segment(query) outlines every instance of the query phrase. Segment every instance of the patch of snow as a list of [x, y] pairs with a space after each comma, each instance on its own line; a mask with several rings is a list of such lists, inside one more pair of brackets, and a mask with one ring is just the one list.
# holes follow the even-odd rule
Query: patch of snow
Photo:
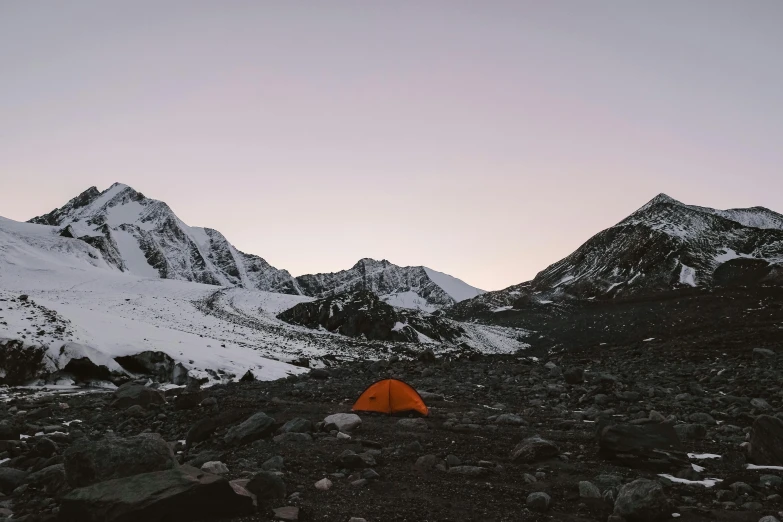
[[655, 338], [653, 337], [645, 339], [644, 338], [643, 342], [649, 342], [655, 340]]
[[435, 311], [439, 308], [430, 304], [426, 301], [426, 299], [417, 294], [415, 291], [409, 290], [409, 291], [387, 294], [379, 296], [383, 301], [392, 306], [400, 308], [415, 309], [430, 313]]
[[688, 458], [697, 460], [714, 459], [718, 459], [722, 458], [721, 455], [716, 454], [704, 453], [687, 453]]
[[783, 466], [768, 466], [751, 464], [747, 464], [746, 469], [751, 470], [772, 470], [783, 471]]
[[697, 287], [696, 278], [696, 271], [694, 268], [686, 266], [685, 264], [681, 264], [681, 270], [680, 274], [679, 279], [680, 284], [684, 284], [693, 287]]
[[394, 326], [392, 327], [392, 331], [400, 331], [404, 329], [406, 325], [407, 324], [405, 324], [401, 322], [396, 322]]
[[149, 264], [136, 238], [131, 234], [121, 229], [117, 229], [110, 232], [115, 240], [121, 256], [129, 272], [140, 277], [159, 278], [160, 276], [159, 272]]
[[691, 464], [692, 467], [694, 471], [698, 472], [702, 472], [706, 469], [703, 467], [695, 464]]
[[460, 302], [477, 296], [486, 293], [485, 291], [474, 287], [457, 278], [441, 272], [436, 271], [426, 267], [423, 267], [428, 277], [456, 302]]
[[679, 478], [668, 474], [660, 474], [657, 475], [666, 478], [674, 483], [678, 483], [690, 485], [700, 485], [708, 488], [713, 487], [718, 483], [723, 481], [721, 480], [723, 479], [711, 478], [697, 481]]
[[513, 306], [509, 305], [505, 306], [502, 306], [492, 309], [491, 312], [496, 313], [505, 311], [513, 309]]

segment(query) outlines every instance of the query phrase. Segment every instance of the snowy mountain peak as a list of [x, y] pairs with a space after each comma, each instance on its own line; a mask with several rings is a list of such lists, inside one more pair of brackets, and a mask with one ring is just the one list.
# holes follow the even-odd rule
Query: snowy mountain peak
[[210, 228], [192, 227], [182, 222], [165, 202], [149, 198], [126, 184], [115, 183], [102, 192], [92, 187], [53, 212], [31, 219], [31, 223], [61, 227], [60, 235], [81, 240], [98, 249], [109, 266], [144, 277], [175, 279], [225, 286], [240, 286], [245, 288], [317, 297], [332, 295], [351, 289], [366, 289], [378, 293], [386, 301], [396, 306], [432, 311], [478, 295], [483, 292], [449, 275], [419, 266], [400, 267], [385, 259], [362, 258], [350, 269], [335, 273], [306, 275], [294, 278], [286, 270], [278, 270], [260, 257], [240, 252], [218, 231]]
[[462, 303], [450, 312], [456, 317], [468, 317], [471, 310], [500, 311], [521, 303], [537, 303], [546, 305], [569, 299], [595, 299], [654, 294], [680, 288], [734, 285], [783, 284], [783, 216], [763, 207], [723, 210], [684, 204], [664, 194], [660, 194], [619, 223], [596, 234], [570, 255], [544, 269], [530, 282], [480, 296], [473, 300]]
[[29, 222], [62, 227], [61, 235], [81, 239], [101, 251], [107, 263], [119, 270], [144, 277], [159, 277], [226, 286], [241, 286], [247, 288], [295, 294], [301, 294], [294, 279], [287, 271], [274, 268], [262, 258], [241, 252], [228, 242], [224, 236], [215, 230], [188, 226], [178, 218], [166, 203], [149, 198], [126, 184], [115, 183], [101, 193], [92, 187], [63, 206], [45, 215], [34, 218]]
[[352, 267], [353, 269], [376, 270], [386, 268], [392, 265], [388, 260], [377, 260], [370, 258], [362, 258]]

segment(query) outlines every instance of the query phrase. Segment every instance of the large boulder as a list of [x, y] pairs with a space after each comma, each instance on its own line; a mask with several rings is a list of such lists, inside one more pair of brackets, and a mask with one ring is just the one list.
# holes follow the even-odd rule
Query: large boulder
[[138, 405], [145, 407], [151, 405], [161, 405], [166, 402], [164, 394], [157, 390], [138, 384], [130, 382], [122, 385], [114, 393], [114, 400], [111, 406], [122, 409], [126, 409], [131, 406]]
[[11, 493], [14, 489], [22, 484], [28, 476], [28, 472], [22, 470], [6, 467], [0, 467], [0, 492], [7, 495]]
[[651, 423], [642, 425], [622, 424], [611, 424], [599, 425], [598, 438], [600, 453], [605, 458], [617, 461], [629, 467], [662, 471], [690, 466], [687, 456], [683, 451], [682, 445], [673, 426], [666, 424]]
[[170, 447], [158, 434], [142, 434], [137, 436], [126, 438], [109, 438], [98, 441], [80, 440], [75, 443], [64, 452], [64, 463], [66, 476], [69, 484], [74, 487], [84, 487], [95, 483], [142, 473], [167, 470], [177, 467], [177, 463]]
[[263, 411], [255, 414], [240, 424], [231, 428], [224, 437], [224, 441], [230, 445], [243, 445], [252, 442], [272, 433], [274, 429], [274, 419], [268, 416]]
[[646, 479], [638, 479], [621, 487], [615, 503], [614, 514], [622, 517], [631, 522], [651, 522], [671, 518], [671, 509], [667, 498], [660, 483]]
[[218, 428], [218, 423], [216, 419], [211, 417], [203, 418], [196, 422], [188, 431], [186, 435], [186, 446], [190, 448], [195, 444], [209, 439], [214, 432]]
[[349, 433], [360, 427], [362, 423], [361, 419], [357, 414], [341, 413], [330, 415], [324, 419], [324, 425], [326, 429], [337, 429], [337, 430], [345, 433]]
[[286, 485], [282, 478], [273, 472], [269, 471], [262, 471], [255, 474], [246, 485], [246, 489], [262, 500], [279, 499], [285, 498], [286, 494]]
[[0, 440], [13, 440], [18, 441], [20, 437], [21, 430], [19, 426], [7, 420], [2, 420], [4, 421], [0, 421]]
[[189, 466], [183, 466], [175, 469], [139, 474], [107, 481], [74, 490], [63, 497], [60, 512], [60, 520], [64, 522], [133, 522], [142, 520], [146, 522], [179, 522], [227, 518], [249, 514], [254, 510], [251, 496], [238, 494], [225, 478], [204, 472]]
[[749, 453], [749, 460], [758, 465], [764, 465], [783, 466], [783, 421], [779, 418], [766, 415], [761, 415], [755, 419], [752, 428], [751, 433]]
[[32, 473], [27, 477], [26, 482], [39, 488], [44, 490], [49, 496], [58, 496], [69, 488], [67, 482], [63, 464], [54, 464]]
[[511, 454], [511, 460], [526, 463], [530, 463], [548, 459], [558, 456], [560, 452], [558, 447], [553, 443], [538, 436], [534, 436], [521, 441], [514, 449]]

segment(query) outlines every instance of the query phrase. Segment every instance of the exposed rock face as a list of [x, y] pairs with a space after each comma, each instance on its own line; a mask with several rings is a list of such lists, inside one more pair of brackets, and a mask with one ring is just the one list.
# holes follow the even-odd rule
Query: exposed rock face
[[783, 284], [783, 216], [763, 207], [743, 209], [719, 210], [683, 204], [662, 193], [617, 225], [596, 234], [570, 255], [538, 273], [532, 281], [487, 294], [456, 304], [449, 314], [456, 318], [464, 318], [503, 307], [528, 308], [532, 305], [568, 299], [609, 298], [624, 296], [650, 295], [678, 288], [773, 284]]
[[[109, 264], [122, 271], [129, 271], [148, 276], [154, 272], [164, 278], [184, 280], [216, 285], [237, 286], [284, 293], [299, 294], [298, 285], [287, 271], [275, 269], [262, 258], [241, 252], [231, 245], [222, 234], [213, 229], [190, 227], [179, 220], [166, 203], [148, 198], [130, 187], [116, 183], [102, 193], [92, 187], [63, 206], [47, 214], [31, 219], [31, 223], [63, 227], [62, 236], [81, 239], [98, 249]], [[135, 266], [130, 264], [128, 254], [136, 251], [145, 258], [148, 266]]]
[[171, 382], [178, 385], [186, 384], [188, 373], [187, 369], [180, 363], [176, 363], [170, 356], [165, 353], [157, 351], [145, 351], [137, 354], [126, 356], [116, 357], [115, 361], [126, 370], [132, 373], [139, 374], [151, 377], [161, 382]]
[[637, 479], [621, 488], [615, 504], [614, 513], [632, 522], [652, 522], [671, 518], [671, 509], [662, 487], [658, 482], [645, 479]]
[[18, 339], [0, 339], [0, 384], [15, 385], [22, 385], [35, 378], [46, 371], [46, 349], [41, 346], [28, 343]]
[[[381, 299], [393, 305], [408, 308], [417, 308], [430, 311], [448, 306], [470, 297], [484, 293], [458, 280], [448, 281], [456, 287], [457, 292], [443, 281], [440, 283], [450, 288], [444, 289], [432, 279], [445, 276], [421, 266], [401, 267], [393, 264], [386, 260], [377, 260], [366, 258], [356, 263], [351, 269], [333, 273], [324, 273], [300, 276], [296, 279], [303, 294], [319, 298], [327, 297], [347, 292], [369, 291], [379, 295]], [[405, 302], [413, 299], [418, 302]]]
[[352, 293], [342, 294], [310, 302], [300, 303], [278, 315], [278, 318], [290, 323], [315, 328], [321, 327], [351, 337], [363, 336], [370, 340], [425, 342], [429, 340], [452, 342], [459, 341], [466, 331], [458, 324], [439, 317], [412, 310], [395, 308], [384, 302], [373, 292], [362, 290]]

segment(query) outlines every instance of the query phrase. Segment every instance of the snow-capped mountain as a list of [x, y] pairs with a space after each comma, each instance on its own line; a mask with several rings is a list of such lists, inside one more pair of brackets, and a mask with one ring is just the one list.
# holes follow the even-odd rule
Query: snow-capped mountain
[[148, 198], [127, 185], [116, 183], [101, 193], [94, 186], [48, 214], [31, 219], [30, 223], [59, 227], [61, 236], [79, 239], [98, 249], [106, 263], [121, 271], [144, 277], [156, 277], [290, 294], [323, 297], [351, 290], [363, 289], [375, 292], [385, 301], [395, 306], [431, 311], [480, 295], [483, 291], [473, 287], [456, 278], [425, 267], [400, 267], [385, 260], [362, 259], [351, 269], [338, 272], [292, 277], [288, 271], [275, 268], [258, 256], [238, 251], [218, 230], [189, 226], [177, 217], [166, 203]]
[[120, 270], [144, 277], [158, 277], [225, 286], [241, 286], [245, 288], [300, 295], [295, 279], [286, 271], [274, 268], [261, 257], [244, 253], [233, 247], [221, 233], [213, 229], [188, 226], [177, 217], [166, 203], [148, 198], [126, 185], [116, 183], [101, 193], [93, 186], [66, 204], [48, 214], [31, 219], [30, 223], [62, 227], [61, 235], [80, 239], [100, 250], [106, 262]]
[[304, 295], [320, 298], [356, 290], [367, 290], [379, 295], [382, 300], [393, 306], [431, 311], [450, 306], [456, 303], [484, 293], [484, 291], [473, 287], [456, 278], [422, 266], [402, 267], [393, 264], [386, 260], [379, 261], [365, 258], [356, 263], [351, 269], [338, 272], [299, 276], [296, 280]]
[[595, 235], [569, 256], [546, 268], [528, 283], [485, 294], [455, 307], [454, 316], [463, 317], [468, 309], [501, 311], [518, 303], [547, 304], [569, 298], [594, 299], [655, 293], [680, 288], [738, 284], [783, 284], [783, 216], [763, 207], [721, 210], [684, 204], [664, 194], [660, 194], [621, 222]]
[[[300, 364], [325, 364], [333, 358], [376, 358], [395, 350], [414, 354], [420, 347], [398, 336], [392, 344], [342, 336], [323, 330], [289, 324], [277, 318], [281, 312], [313, 299], [306, 296], [270, 292], [233, 286], [217, 286], [180, 280], [141, 276], [107, 261], [104, 253], [91, 243], [63, 234], [63, 228], [90, 227], [80, 220], [67, 227], [18, 222], [0, 217], [0, 384], [22, 384], [40, 379], [63, 383], [85, 379], [128, 378], [138, 371], [139, 360], [158, 360], [172, 367], [163, 373], [180, 383], [190, 377], [218, 382], [239, 378], [250, 370], [257, 379], [273, 379], [304, 371]], [[528, 346], [523, 340], [527, 333], [518, 329], [464, 325], [465, 336], [458, 341], [473, 350], [495, 353], [513, 353]], [[442, 336], [428, 345], [439, 353], [463, 349]], [[410, 311], [422, 318], [428, 314]]]

